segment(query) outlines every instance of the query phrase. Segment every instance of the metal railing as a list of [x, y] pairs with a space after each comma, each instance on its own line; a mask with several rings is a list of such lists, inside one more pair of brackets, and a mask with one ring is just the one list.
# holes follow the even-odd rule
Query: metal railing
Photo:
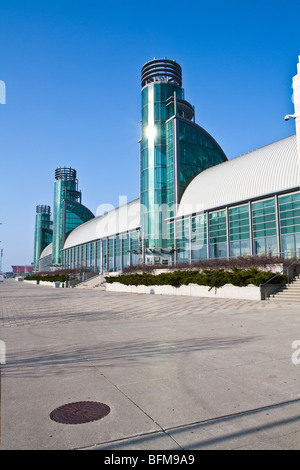
[[269, 283], [274, 279], [279, 276], [283, 274], [284, 270], [287, 270], [288, 282], [289, 285], [290, 283], [290, 277], [289, 270], [291, 266], [295, 264], [299, 264], [300, 266], [300, 259], [295, 259], [291, 264], [286, 267], [288, 268], [284, 267], [279, 273], [277, 273], [267, 281], [265, 283], [261, 284], [260, 283], [260, 287], [264, 286]]

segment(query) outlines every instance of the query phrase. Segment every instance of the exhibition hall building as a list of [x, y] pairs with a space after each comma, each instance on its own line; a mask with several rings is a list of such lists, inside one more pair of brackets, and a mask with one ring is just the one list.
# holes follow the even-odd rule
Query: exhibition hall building
[[146, 63], [141, 69], [141, 92], [140, 189], [139, 197], [131, 202], [126, 201], [97, 217], [81, 203], [81, 193], [78, 189], [77, 171], [73, 168], [61, 167], [55, 169], [53, 219], [50, 206], [38, 205], [36, 211], [34, 254], [34, 270], [39, 271], [72, 268], [83, 268], [97, 273], [118, 272], [132, 265], [145, 264], [157, 264], [172, 265], [185, 262], [191, 263], [206, 259], [225, 258], [266, 254], [287, 258], [300, 257], [300, 55], [296, 74], [293, 78], [294, 102], [294, 114], [284, 117], [295, 121], [295, 134], [235, 158], [228, 159], [221, 147], [209, 133], [195, 122], [195, 108], [186, 100], [182, 82], [182, 69], [176, 61], [165, 59], [155, 59]]

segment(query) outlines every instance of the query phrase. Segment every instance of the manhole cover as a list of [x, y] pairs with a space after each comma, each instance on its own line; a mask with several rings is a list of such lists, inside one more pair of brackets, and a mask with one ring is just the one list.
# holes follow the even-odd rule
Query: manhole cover
[[83, 401], [79, 402], [71, 403], [58, 407], [50, 413], [50, 418], [55, 421], [60, 423], [69, 424], [78, 424], [90, 422], [101, 419], [102, 418], [109, 414], [111, 408], [107, 405], [102, 403], [89, 401]]

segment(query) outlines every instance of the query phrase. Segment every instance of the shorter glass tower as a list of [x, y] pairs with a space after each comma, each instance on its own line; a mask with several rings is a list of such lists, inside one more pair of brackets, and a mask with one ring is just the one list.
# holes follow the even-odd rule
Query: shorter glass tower
[[39, 267], [39, 261], [40, 255], [46, 246], [52, 242], [53, 232], [52, 227], [51, 214], [51, 210], [50, 206], [46, 205], [38, 205], [36, 208], [35, 233], [34, 246], [34, 268], [36, 271]]
[[64, 241], [70, 232], [79, 225], [95, 217], [90, 210], [81, 204], [81, 191], [78, 191], [78, 183], [76, 170], [71, 168], [64, 167], [60, 167], [55, 170], [54, 199], [53, 228], [53, 238], [52, 261], [54, 265], [61, 265], [61, 250], [63, 247]]

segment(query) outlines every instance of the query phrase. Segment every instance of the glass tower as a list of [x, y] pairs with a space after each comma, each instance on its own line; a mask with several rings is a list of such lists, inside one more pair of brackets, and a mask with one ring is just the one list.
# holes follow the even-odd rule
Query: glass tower
[[140, 163], [141, 176], [140, 187], [141, 217], [142, 235], [145, 241], [145, 248], [154, 249], [167, 248], [168, 243], [165, 220], [168, 216], [167, 199], [167, 148], [166, 121], [174, 114], [173, 106], [167, 106], [167, 100], [175, 95], [179, 100], [183, 98], [181, 71], [181, 66], [174, 61], [165, 59], [161, 60], [155, 59], [142, 66], [142, 111], [141, 130]]
[[39, 261], [40, 255], [46, 246], [52, 242], [52, 238], [53, 234], [51, 216], [51, 210], [50, 206], [44, 205], [38, 205], [36, 208], [35, 231], [34, 244], [34, 268], [36, 271], [39, 267]]
[[202, 128], [195, 123], [195, 116], [194, 107], [184, 99], [184, 91], [182, 87], [182, 71], [180, 65], [174, 61], [166, 59], [155, 59], [143, 65], [141, 74], [142, 102], [140, 153], [140, 190], [142, 235], [146, 252], [161, 254], [167, 253], [174, 245], [170, 231], [174, 234], [174, 228], [169, 226], [168, 230], [167, 220], [176, 215], [176, 210], [185, 189], [194, 177], [202, 171], [227, 159], [223, 151], [214, 139]]
[[78, 183], [76, 170], [64, 167], [58, 167], [55, 172], [54, 197], [53, 230], [53, 239], [52, 262], [55, 266], [61, 264], [61, 250], [63, 247], [64, 241], [70, 232], [79, 225], [95, 217], [90, 210], [81, 204], [81, 191], [78, 191]]

